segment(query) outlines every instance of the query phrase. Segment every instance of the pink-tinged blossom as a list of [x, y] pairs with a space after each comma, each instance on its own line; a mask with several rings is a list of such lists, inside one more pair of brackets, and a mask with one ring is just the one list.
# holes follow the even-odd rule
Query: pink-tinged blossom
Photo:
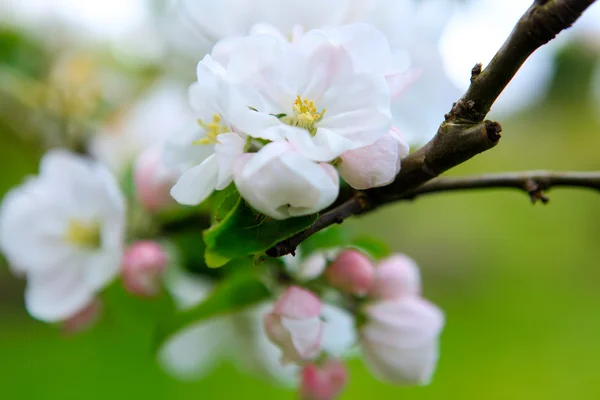
[[367, 256], [356, 250], [351, 249], [341, 252], [328, 268], [324, 275], [331, 286], [355, 295], [365, 295], [368, 291], [373, 279], [374, 269], [372, 262]]
[[416, 296], [420, 295], [421, 289], [421, 282], [419, 270], [414, 260], [402, 254], [395, 254], [385, 259], [380, 261], [375, 267], [373, 282], [369, 291], [369, 297], [373, 298], [390, 299], [402, 296]]
[[282, 353], [281, 360], [282, 366], [291, 363], [301, 364], [314, 359], [320, 354], [324, 331], [324, 323], [321, 319], [321, 302], [317, 296], [311, 292], [293, 285], [285, 291], [273, 306], [273, 311], [264, 317], [264, 325], [266, 333], [270, 340], [279, 347]]

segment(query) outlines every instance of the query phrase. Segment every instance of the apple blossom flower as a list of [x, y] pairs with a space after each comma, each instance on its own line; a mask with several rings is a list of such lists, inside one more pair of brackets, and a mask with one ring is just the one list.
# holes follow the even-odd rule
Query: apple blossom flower
[[[306, 41], [302, 38], [294, 45], [270, 35], [251, 35], [236, 42], [227, 65], [227, 79], [243, 85], [249, 93], [257, 92], [247, 105], [255, 110], [243, 123], [242, 129], [251, 136], [271, 140], [286, 139], [305, 157], [314, 161], [330, 162], [347, 150], [366, 146], [373, 143], [387, 132], [391, 119], [389, 90], [385, 77], [381, 74], [371, 74], [353, 70], [353, 62], [348, 51], [326, 39], [314, 44], [308, 36]], [[363, 48], [362, 56], [368, 58], [372, 55]]]
[[321, 364], [308, 364], [304, 366], [301, 372], [300, 399], [305, 400], [331, 400], [336, 398], [343, 389], [347, 382], [348, 378], [348, 373], [345, 367], [341, 361], [334, 359], [329, 359]]
[[345, 152], [340, 157], [341, 162], [338, 166], [338, 171], [340, 175], [351, 187], [361, 190], [375, 187], [384, 186], [392, 182], [401, 169], [401, 161], [409, 152], [409, 147], [407, 142], [397, 128], [393, 127], [387, 133], [374, 144]]
[[0, 246], [15, 273], [23, 275], [27, 278], [25, 301], [27, 309], [34, 318], [49, 322], [65, 320], [83, 310], [107, 284], [118, 274], [122, 252], [125, 214], [124, 199], [114, 178], [102, 165], [79, 156], [60, 150], [54, 150], [46, 154], [41, 161], [39, 176], [30, 178], [22, 185], [13, 189], [5, 196], [0, 211]]
[[234, 171], [234, 182], [242, 197], [256, 210], [268, 216], [279, 220], [291, 217], [314, 214], [332, 204], [338, 195], [339, 187], [339, 180], [336, 169], [328, 164], [314, 162], [307, 159], [298, 152], [286, 141], [278, 141], [267, 144], [256, 154], [245, 154], [237, 158]]
[[131, 245], [125, 252], [123, 257], [122, 268], [123, 283], [127, 291], [133, 294], [144, 297], [151, 297], [159, 294], [161, 287], [161, 276], [166, 268], [168, 262], [168, 258], [167, 254], [161, 245], [153, 241], [140, 241]]
[[369, 298], [393, 299], [402, 296], [416, 296], [420, 295], [421, 289], [421, 282], [419, 270], [414, 260], [402, 254], [395, 254], [378, 262], [375, 267], [373, 281], [369, 291]]
[[244, 119], [248, 114], [252, 113], [245, 104], [240, 103], [240, 98], [222, 76], [221, 68], [210, 56], [206, 56], [203, 61], [199, 63], [197, 71], [198, 79], [190, 88], [190, 102], [204, 131], [204, 136], [199, 138], [194, 142], [188, 143], [188, 147], [210, 145], [214, 145], [214, 153], [210, 155], [199, 164], [186, 170], [172, 189], [171, 194], [180, 204], [195, 205], [201, 203], [215, 190], [222, 190], [232, 182], [234, 164], [237, 157], [244, 153], [246, 142], [246, 135], [236, 129], [236, 119]]
[[[453, 1], [443, 0], [430, 0], [423, 2], [412, 0], [338, 0], [325, 2], [313, 0], [300, 2], [275, 0], [258, 0], [251, 3], [237, 4], [233, 7], [230, 0], [217, 2], [183, 0], [180, 4], [181, 24], [196, 27], [195, 32], [217, 44], [212, 53], [215, 58], [229, 59], [234, 43], [249, 33], [262, 33], [298, 42], [303, 33], [315, 29], [333, 28], [359, 22], [371, 24], [384, 33], [391, 46], [396, 88], [406, 88], [406, 94], [394, 102], [392, 109], [396, 125], [404, 132], [411, 143], [422, 144], [434, 135], [448, 106], [459, 97], [461, 91], [447, 78], [438, 49], [438, 42], [448, 21], [456, 8]], [[364, 56], [363, 60], [381, 60], [377, 58]], [[400, 93], [392, 90], [392, 97]], [[417, 73], [421, 79], [415, 80]], [[362, 43], [371, 43], [369, 39]], [[426, 102], [428, 107], [421, 106]]]
[[341, 252], [327, 269], [325, 275], [328, 282], [332, 287], [360, 296], [365, 295], [368, 291], [373, 279], [374, 273], [374, 268], [370, 259], [359, 251], [353, 249], [349, 249]]
[[286, 290], [276, 302], [271, 313], [265, 315], [265, 331], [270, 340], [280, 348], [282, 352], [281, 361], [282, 365], [293, 363], [300, 364], [305, 361], [314, 359], [320, 354], [324, 327], [324, 322], [320, 319], [321, 313], [321, 303], [318, 297], [311, 292], [292, 285]]
[[377, 301], [366, 306], [365, 311], [367, 321], [360, 329], [360, 344], [364, 360], [371, 371], [376, 377], [384, 381], [397, 384], [425, 384], [429, 382], [435, 369], [438, 357], [438, 337], [445, 321], [442, 312], [434, 305], [416, 296], [402, 296], [391, 300]]

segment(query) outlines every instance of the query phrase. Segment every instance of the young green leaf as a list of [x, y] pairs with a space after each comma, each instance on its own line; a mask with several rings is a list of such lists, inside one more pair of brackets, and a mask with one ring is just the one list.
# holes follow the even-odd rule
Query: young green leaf
[[261, 254], [277, 243], [311, 226], [317, 220], [317, 215], [297, 217], [284, 220], [275, 220], [256, 213], [240, 198], [235, 206], [225, 218], [204, 232], [204, 240], [206, 244], [205, 262], [210, 267], [219, 267], [225, 264], [230, 260], [238, 257]]

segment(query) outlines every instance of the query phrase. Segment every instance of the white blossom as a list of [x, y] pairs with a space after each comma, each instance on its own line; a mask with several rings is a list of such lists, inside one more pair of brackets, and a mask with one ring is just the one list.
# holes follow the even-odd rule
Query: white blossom
[[[210, 56], [206, 56], [204, 60], [198, 64], [198, 81], [191, 86], [189, 91], [190, 103], [203, 129], [197, 139], [186, 144], [184, 148], [185, 153], [190, 147], [199, 146], [213, 146], [214, 153], [210, 155], [197, 165], [193, 166], [185, 171], [171, 191], [171, 195], [181, 204], [194, 205], [201, 203], [215, 190], [222, 190], [232, 182], [234, 164], [237, 157], [244, 153], [246, 142], [246, 135], [237, 130], [236, 121], [247, 117], [252, 111], [243, 103], [233, 87], [221, 76], [224, 72], [219, 65], [212, 60]], [[181, 155], [182, 161], [188, 161], [188, 154]]]
[[339, 187], [339, 179], [335, 168], [328, 164], [314, 162], [304, 157], [289, 144], [284, 141], [271, 142], [255, 154], [245, 154], [238, 159], [235, 166], [234, 175], [235, 184], [242, 197], [253, 207], [258, 211], [275, 219], [285, 219], [290, 217], [313, 214], [331, 205], [338, 195]]
[[[252, 35], [235, 42], [226, 68], [228, 79], [244, 85], [248, 89], [257, 93], [248, 105], [256, 111], [244, 123], [243, 129], [251, 136], [271, 140], [287, 139], [307, 158], [316, 161], [331, 161], [347, 150], [358, 148], [371, 144], [384, 135], [390, 125], [391, 118], [389, 89], [384, 75], [364, 72], [355, 67], [349, 52], [342, 46], [334, 43], [325, 36], [316, 43], [313, 39], [318, 33], [304, 36], [293, 45], [274, 36], [266, 35]], [[362, 56], [368, 59], [372, 55], [363, 48]]]
[[[430, 0], [423, 2], [411, 0], [338, 0], [325, 2], [314, 0], [300, 2], [285, 0], [259, 0], [251, 3], [228, 0], [217, 2], [183, 0], [180, 4], [181, 14], [186, 23], [195, 27], [197, 32], [216, 43], [221, 40], [212, 51], [215, 58], [227, 59], [232, 49], [232, 43], [250, 32], [268, 34], [297, 42], [303, 33], [315, 29], [331, 28], [358, 22], [371, 24], [383, 32], [391, 44], [396, 83], [407, 91], [393, 105], [395, 124], [404, 132], [411, 143], [422, 144], [434, 135], [444, 114], [461, 93], [446, 76], [438, 49], [438, 43], [447, 22], [453, 13], [454, 2], [447, 0]], [[366, 61], [372, 57], [363, 57]]]
[[113, 176], [101, 165], [81, 157], [59, 150], [48, 152], [42, 159], [39, 176], [28, 179], [24, 184], [11, 190], [5, 197], [0, 210], [0, 247], [11, 265], [14, 272], [26, 276], [27, 286], [25, 294], [26, 306], [31, 315], [41, 320], [51, 322], [64, 320], [76, 314], [91, 303], [97, 293], [109, 283], [118, 273], [122, 254], [125, 210], [123, 197]]

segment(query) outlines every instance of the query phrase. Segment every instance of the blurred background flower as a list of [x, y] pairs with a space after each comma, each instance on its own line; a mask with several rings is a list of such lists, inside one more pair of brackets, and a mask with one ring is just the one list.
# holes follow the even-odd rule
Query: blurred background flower
[[[58, 0], [5, 0], [0, 17], [0, 196], [36, 170], [40, 157], [50, 147], [68, 147], [79, 152], [90, 152], [114, 171], [126, 189], [134, 190], [133, 168], [138, 158], [172, 135], [196, 124], [187, 104], [187, 86], [195, 80], [196, 64], [220, 38], [246, 34], [258, 23], [272, 23], [286, 38], [298, 30], [354, 22], [370, 22], [387, 34], [398, 66], [419, 72], [419, 77], [403, 91], [395, 109], [396, 125], [414, 147], [432, 137], [444, 115], [466, 87], [474, 63], [487, 63], [531, 1], [471, 0], [346, 0], [301, 2], [274, 0], [175, 1], [163, 0], [96, 1]], [[507, 192], [445, 195], [387, 207], [366, 218], [345, 223], [353, 232], [381, 235], [390, 248], [410, 255], [421, 266], [426, 296], [445, 310], [447, 326], [441, 340], [442, 358], [433, 383], [425, 388], [401, 388], [379, 384], [357, 358], [348, 363], [351, 378], [342, 399], [382, 398], [539, 399], [598, 398], [597, 372], [600, 347], [597, 338], [600, 332], [598, 278], [600, 203], [596, 194], [583, 191], [553, 191], [551, 205], [532, 208], [525, 195]], [[78, 395], [88, 398], [224, 398], [238, 396], [260, 399], [293, 398], [294, 394], [261, 378], [287, 376], [274, 363], [279, 356], [260, 333], [262, 320], [257, 310], [215, 323], [189, 339], [195, 344], [175, 358], [182, 363], [157, 362], [151, 351], [154, 325], [166, 306], [163, 301], [141, 302], [115, 285], [103, 295], [103, 317], [94, 328], [74, 337], [29, 318], [23, 304], [24, 281], [13, 277], [0, 258], [0, 374], [5, 377], [0, 394], [20, 399], [59, 398]], [[598, 170], [600, 139], [600, 5], [593, 5], [577, 25], [534, 54], [500, 98], [492, 111], [504, 126], [504, 140], [498, 148], [457, 168], [453, 174], [540, 168]], [[176, 302], [189, 305], [201, 299], [174, 295]], [[199, 284], [211, 286], [216, 277], [210, 275]]]

